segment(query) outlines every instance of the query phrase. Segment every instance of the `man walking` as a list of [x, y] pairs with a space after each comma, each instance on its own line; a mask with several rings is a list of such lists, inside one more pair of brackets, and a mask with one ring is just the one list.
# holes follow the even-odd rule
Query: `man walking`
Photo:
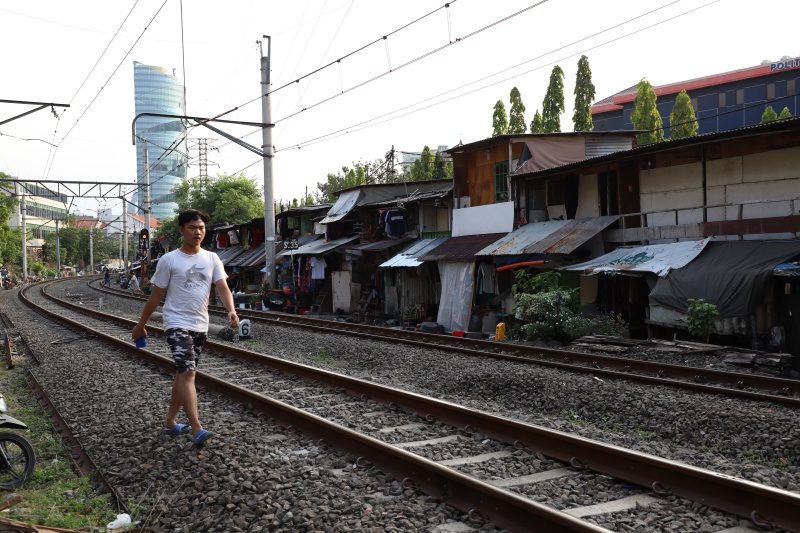
[[145, 294], [141, 290], [138, 279], [135, 273], [132, 272], [128, 285], [129, 290], [132, 294], [136, 293]]
[[[239, 322], [232, 295], [226, 284], [226, 275], [221, 261], [217, 255], [201, 248], [209, 215], [196, 210], [187, 210], [178, 215], [179, 231], [183, 239], [182, 247], [160, 257], [156, 271], [151, 279], [152, 291], [138, 323], [131, 334], [134, 341], [147, 336], [145, 327], [150, 317], [160, 304], [166, 289], [167, 295], [163, 310], [163, 319], [166, 338], [175, 361], [177, 374], [173, 383], [171, 400], [165, 422], [164, 432], [174, 436], [188, 432], [191, 426], [194, 447], [202, 444], [214, 433], [203, 428], [199, 420], [195, 381], [196, 367], [202, 347], [207, 337], [208, 323], [208, 302], [212, 286], [216, 287], [223, 304], [228, 311], [228, 323], [231, 328], [236, 328]], [[178, 424], [176, 418], [182, 406], [189, 420], [189, 425]]]

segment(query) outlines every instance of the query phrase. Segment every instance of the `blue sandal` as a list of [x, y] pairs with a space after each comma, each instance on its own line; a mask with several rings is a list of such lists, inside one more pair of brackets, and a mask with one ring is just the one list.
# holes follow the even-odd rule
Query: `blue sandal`
[[193, 446], [198, 447], [202, 445], [208, 439], [214, 435], [211, 431], [203, 429], [203, 430], [199, 431], [197, 435], [193, 438]]
[[163, 428], [163, 433], [172, 436], [177, 436], [189, 433], [191, 426], [187, 424], [177, 424], [171, 428]]

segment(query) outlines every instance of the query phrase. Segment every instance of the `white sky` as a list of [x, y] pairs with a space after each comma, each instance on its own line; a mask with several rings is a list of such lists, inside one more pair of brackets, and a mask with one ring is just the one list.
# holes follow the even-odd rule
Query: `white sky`
[[[566, 112], [562, 116], [562, 131], [570, 131], [576, 63], [583, 52], [589, 57], [598, 100], [637, 83], [644, 76], [657, 85], [753, 66], [765, 59], [800, 56], [800, 45], [784, 22], [795, 12], [796, 0], [689, 0], [551, 0], [463, 40], [468, 34], [535, 4], [534, 0], [455, 0], [445, 9], [342, 61], [341, 70], [335, 66], [271, 95], [276, 144], [274, 198], [286, 200], [314, 191], [327, 174], [355, 161], [382, 158], [389, 149], [420, 151], [422, 147], [474, 142], [490, 135], [493, 105], [501, 98], [509, 111], [508, 93], [516, 84], [525, 103], [527, 124], [543, 100], [553, 63], [565, 71]], [[170, 68], [187, 84], [187, 114], [210, 118], [259, 97], [260, 83], [258, 39], [272, 35], [272, 88], [288, 83], [375, 40], [444, 5], [444, 0], [359, 0], [229, 1], [185, 0], [182, 5], [185, 48], [181, 51], [181, 0], [168, 0], [137, 44], [133, 45], [165, 0], [42, 1], [0, 0], [0, 99], [71, 103], [58, 122], [48, 108], [0, 127], [0, 171], [25, 179], [136, 182], [136, 158], [130, 128], [134, 117], [133, 61]], [[209, 174], [236, 172], [249, 165], [246, 174], [263, 184], [263, 168], [256, 154], [220, 138], [209, 156]], [[458, 39], [462, 41], [291, 118], [287, 116], [367, 80]], [[223, 118], [261, 122], [261, 105], [258, 99]], [[32, 107], [0, 104], [0, 122]], [[104, 207], [99, 200], [77, 200], [75, 204], [83, 214]], [[129, 12], [130, 16], [91, 75], [90, 71]], [[252, 128], [217, 124], [221, 129], [240, 137]], [[210, 130], [195, 127], [188, 138], [217, 138]], [[342, 129], [346, 131], [297, 150], [294, 146]], [[39, 139], [59, 145], [53, 159], [49, 144], [21, 139]], [[260, 131], [244, 139], [260, 147]], [[197, 176], [200, 168], [193, 163], [187, 176]], [[118, 200], [105, 204], [120, 212]]]

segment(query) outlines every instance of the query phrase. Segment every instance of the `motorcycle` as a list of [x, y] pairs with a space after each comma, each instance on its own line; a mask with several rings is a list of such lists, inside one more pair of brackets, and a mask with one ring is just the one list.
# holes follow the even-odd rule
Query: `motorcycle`
[[[34, 449], [30, 442], [21, 435], [12, 432], [0, 431], [0, 490], [7, 490], [15, 487], [30, 479], [34, 472], [36, 461]], [[29, 429], [25, 423], [5, 414], [8, 410], [2, 394], [0, 394], [0, 429]]]

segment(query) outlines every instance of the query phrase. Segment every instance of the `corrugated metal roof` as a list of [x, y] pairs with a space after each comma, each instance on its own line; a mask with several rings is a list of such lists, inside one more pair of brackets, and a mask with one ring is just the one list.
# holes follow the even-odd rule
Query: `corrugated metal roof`
[[694, 145], [698, 146], [711, 142], [730, 139], [745, 138], [750, 136], [777, 133], [800, 128], [800, 117], [793, 118], [746, 126], [718, 132], [711, 132], [681, 139], [669, 139], [664, 141], [638, 146], [634, 148], [591, 158], [576, 162], [537, 171], [511, 175], [511, 179], [537, 178], [561, 173], [571, 170], [592, 167], [602, 163], [607, 163], [631, 159], [652, 153], [659, 153]]
[[550, 254], [569, 254], [609, 226], [620, 217], [616, 215], [611, 216], [595, 217], [569, 220], [568, 224], [558, 229], [538, 242], [527, 247], [524, 252], [529, 254], [533, 253]]
[[447, 237], [438, 237], [440, 238], [418, 240], [414, 242], [402, 251], [390, 259], [380, 265], [379, 268], [415, 267], [423, 264], [423, 261], [418, 259], [419, 256], [437, 247], [449, 238]]
[[633, 147], [634, 139], [632, 134], [631, 137], [601, 136], [591, 136], [585, 138], [585, 154], [586, 158], [596, 157], [616, 152], [629, 150]]
[[[266, 252], [263, 246], [259, 246], [259, 247], [251, 249], [240, 255], [230, 262], [227, 266], [236, 267], [242, 267], [253, 266], [256, 264], [255, 259], [261, 258], [262, 262], [265, 261]], [[255, 263], [252, 265], [247, 264], [251, 261]]]
[[435, 248], [419, 256], [419, 259], [423, 261], [447, 261], [474, 260], [476, 255], [487, 246], [501, 238], [505, 234], [499, 233], [490, 234], [463, 236], [449, 238], [444, 242]]
[[483, 256], [521, 255], [525, 253], [525, 249], [532, 245], [537, 243], [551, 234], [568, 224], [571, 220], [551, 220], [551, 221], [532, 223], [527, 224], [508, 234], [478, 252], [476, 255]]
[[227, 266], [230, 261], [237, 257], [245, 251], [242, 246], [230, 246], [229, 248], [213, 250], [219, 257], [223, 264]]
[[358, 250], [372, 252], [385, 250], [389, 248], [403, 244], [415, 239], [415, 237], [409, 236], [408, 236], [397, 239], [386, 239], [379, 241], [361, 244], [349, 245], [344, 248], [348, 250]]
[[340, 195], [336, 202], [331, 208], [321, 223], [325, 224], [337, 221], [347, 216], [357, 204], [358, 200], [363, 197], [363, 192], [359, 190], [353, 190]]
[[[358, 236], [350, 236], [326, 242], [323, 240], [316, 240], [304, 245], [293, 251], [294, 255], [323, 255], [331, 252], [340, 247], [358, 239]], [[293, 252], [290, 250], [284, 250], [277, 256], [288, 256]]]
[[535, 141], [537, 137], [572, 137], [576, 136], [591, 137], [598, 137], [602, 136], [613, 137], [629, 138], [635, 135], [636, 131], [626, 130], [602, 131], [601, 130], [588, 132], [565, 132], [528, 134], [506, 134], [481, 140], [466, 144], [457, 145], [445, 151], [446, 154], [453, 154], [489, 148], [496, 145], [512, 142], [524, 142], [527, 140]]

